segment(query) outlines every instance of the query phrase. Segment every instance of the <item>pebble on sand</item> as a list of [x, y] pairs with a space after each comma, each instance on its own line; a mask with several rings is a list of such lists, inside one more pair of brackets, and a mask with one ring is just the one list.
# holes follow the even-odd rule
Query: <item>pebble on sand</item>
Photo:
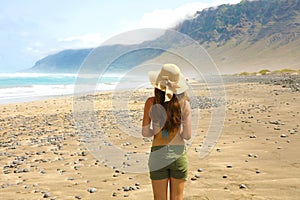
[[98, 190], [95, 188], [89, 188], [88, 191], [90, 193], [94, 193]]
[[286, 138], [288, 136], [285, 134], [281, 134], [280, 138], [281, 137], [282, 138]]
[[227, 166], [225, 167], [229, 168], [233, 168], [233, 165], [231, 164], [227, 164]]
[[47, 198], [51, 196], [51, 193], [50, 192], [46, 192], [45, 194], [44, 192], [43, 198]]
[[243, 189], [247, 189], [247, 186], [244, 184], [240, 184], [240, 187], [238, 188]]

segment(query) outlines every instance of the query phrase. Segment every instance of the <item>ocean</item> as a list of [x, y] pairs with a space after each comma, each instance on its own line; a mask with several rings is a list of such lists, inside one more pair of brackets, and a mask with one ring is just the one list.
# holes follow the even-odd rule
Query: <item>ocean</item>
[[[33, 73], [0, 73], [0, 104], [7, 104], [12, 103], [25, 102], [53, 97], [59, 97], [73, 94], [77, 78], [77, 74], [55, 74]], [[95, 91], [103, 91], [114, 90], [120, 79], [120, 77], [111, 75], [111, 76], [102, 77], [99, 81], [96, 81], [97, 85]]]

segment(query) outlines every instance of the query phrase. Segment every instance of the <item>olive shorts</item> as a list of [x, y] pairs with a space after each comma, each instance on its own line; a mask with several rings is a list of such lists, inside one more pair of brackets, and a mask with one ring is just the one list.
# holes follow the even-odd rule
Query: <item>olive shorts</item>
[[169, 145], [165, 146], [155, 146], [151, 147], [151, 151], [148, 164], [149, 169], [150, 173], [150, 178], [153, 180], [159, 180], [168, 178], [185, 179], [186, 181], [188, 174], [188, 164], [186, 152], [185, 147], [184, 145]]

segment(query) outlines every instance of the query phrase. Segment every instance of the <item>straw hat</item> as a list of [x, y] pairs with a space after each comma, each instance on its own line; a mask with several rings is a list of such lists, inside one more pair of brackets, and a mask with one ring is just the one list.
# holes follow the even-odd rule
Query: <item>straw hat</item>
[[173, 94], [179, 94], [185, 92], [188, 88], [184, 77], [181, 73], [181, 71], [177, 65], [173, 64], [164, 64], [161, 70], [159, 71], [150, 71], [149, 74], [149, 78], [152, 85], [156, 88], [160, 90], [165, 92], [165, 102], [171, 101]]

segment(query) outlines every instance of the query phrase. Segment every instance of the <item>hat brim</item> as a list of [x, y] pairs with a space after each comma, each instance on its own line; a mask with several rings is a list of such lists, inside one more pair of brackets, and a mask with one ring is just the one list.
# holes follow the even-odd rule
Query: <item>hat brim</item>
[[[188, 89], [188, 85], [186, 84], [186, 80], [182, 74], [180, 74], [179, 77], [178, 84], [177, 84], [179, 87], [175, 89], [174, 93], [176, 94], [180, 94], [184, 92]], [[150, 71], [149, 73], [148, 71], [149, 80], [152, 86], [163, 91], [165, 91], [161, 89], [163, 88], [160, 88], [156, 81], [157, 81], [157, 79], [160, 73], [160, 71]]]

